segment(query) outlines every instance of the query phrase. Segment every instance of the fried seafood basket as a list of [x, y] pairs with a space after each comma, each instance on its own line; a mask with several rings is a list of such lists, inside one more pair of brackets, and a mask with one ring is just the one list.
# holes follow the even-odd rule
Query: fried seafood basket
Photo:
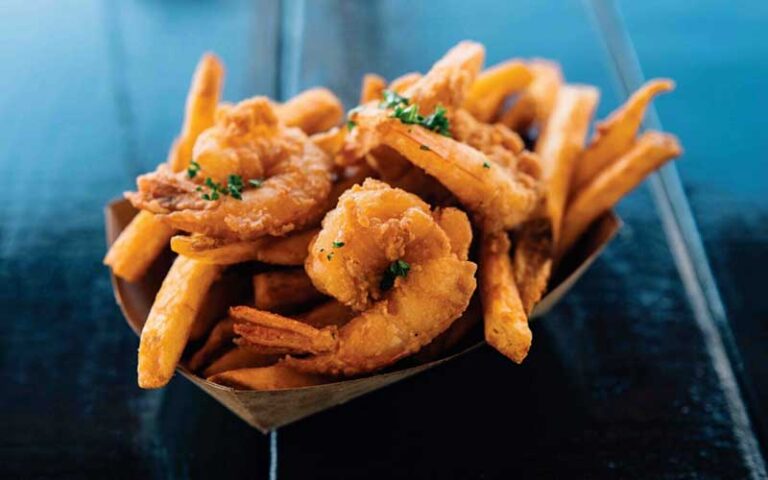
[[[406, 364], [399, 363], [378, 374], [307, 387], [267, 391], [236, 390], [213, 383], [189, 371], [182, 363], [177, 370], [181, 375], [221, 403], [250, 425], [265, 433], [311, 415], [342, 404], [355, 398], [451, 361], [483, 345], [481, 322], [477, 322], [475, 334], [468, 335], [466, 340], [438, 358], [420, 363], [411, 359]], [[592, 225], [576, 246], [560, 264], [549, 289], [532, 314], [532, 319], [545, 314], [570, 290], [614, 236], [622, 224], [613, 212], [604, 215]], [[172, 253], [170, 249], [156, 260], [146, 275], [138, 282], [128, 282], [110, 274], [115, 297], [129, 326], [138, 335], [141, 331], [157, 292], [171, 263]], [[105, 208], [107, 241], [110, 246], [137, 213], [127, 200], [116, 200]]]

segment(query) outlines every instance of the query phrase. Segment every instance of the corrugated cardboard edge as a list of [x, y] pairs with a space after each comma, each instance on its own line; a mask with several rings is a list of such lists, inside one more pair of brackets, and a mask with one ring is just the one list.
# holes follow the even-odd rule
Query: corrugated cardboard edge
[[[450, 361], [482, 345], [480, 342], [463, 350], [438, 360], [407, 368], [362, 378], [309, 387], [264, 392], [256, 391], [240, 391], [218, 385], [196, 376], [181, 366], [178, 370], [182, 375], [221, 403], [249, 424], [265, 433], [313, 414], [344, 403], [352, 399]], [[577, 247], [570, 263], [578, 266], [570, 273], [542, 299], [533, 312], [532, 318], [541, 317], [554, 306], [594, 261], [620, 228], [622, 222], [610, 211], [602, 217], [593, 225]], [[110, 274], [116, 300], [128, 324], [137, 335], [141, 330], [159, 282], [145, 279], [136, 283], [127, 282]], [[126, 200], [120, 199], [110, 203], [105, 209], [107, 242], [110, 246], [137, 212]]]

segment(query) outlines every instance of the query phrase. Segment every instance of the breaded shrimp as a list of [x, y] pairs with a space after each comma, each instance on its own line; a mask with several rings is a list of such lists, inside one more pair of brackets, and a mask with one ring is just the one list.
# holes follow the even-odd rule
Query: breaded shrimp
[[[302, 371], [335, 375], [353, 375], [380, 369], [418, 350], [448, 328], [465, 310], [476, 287], [475, 275], [476, 265], [466, 259], [471, 232], [467, 216], [455, 209], [446, 209], [433, 213], [425, 203], [413, 195], [370, 178], [361, 186], [354, 187], [340, 198], [338, 207], [327, 215], [320, 233], [311, 247], [305, 268], [317, 287], [362, 313], [340, 327], [333, 326], [314, 330], [272, 317], [265, 321], [260, 316], [237, 310], [230, 312], [237, 321], [252, 324], [239, 330], [247, 342], [282, 348], [275, 338], [301, 336], [300, 344], [310, 353], [320, 352], [307, 358], [286, 357], [285, 364]], [[293, 339], [287, 347], [297, 347]], [[450, 237], [441, 225], [450, 230]]]
[[[220, 110], [215, 126], [203, 133], [195, 147], [195, 158], [199, 171], [174, 173], [162, 165], [155, 172], [138, 177], [138, 192], [125, 194], [134, 206], [161, 215], [168, 224], [180, 230], [225, 238], [247, 240], [269, 234], [279, 236], [304, 226], [317, 219], [312, 215], [329, 194], [331, 187], [331, 162], [327, 155], [296, 128], [286, 128], [278, 120], [268, 98], [257, 97]], [[222, 185], [233, 175], [240, 176], [242, 187], [241, 198], [216, 191], [211, 185]]]

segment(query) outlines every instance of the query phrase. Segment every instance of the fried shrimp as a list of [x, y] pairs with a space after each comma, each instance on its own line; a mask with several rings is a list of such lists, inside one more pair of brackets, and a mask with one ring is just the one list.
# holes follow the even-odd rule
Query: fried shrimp
[[248, 240], [267, 235], [279, 236], [302, 227], [315, 220], [311, 215], [329, 194], [331, 187], [331, 162], [327, 155], [296, 128], [287, 128], [280, 123], [269, 100], [263, 97], [258, 97], [219, 110], [215, 125], [203, 133], [195, 146], [193, 168], [186, 172], [174, 173], [164, 166], [138, 179], [138, 192], [125, 194], [134, 206], [157, 214], [171, 226], [180, 230], [224, 238]]
[[[449, 327], [465, 310], [476, 287], [474, 275], [477, 266], [466, 259], [471, 233], [467, 216], [454, 208], [431, 212], [428, 205], [413, 195], [370, 178], [361, 186], [355, 186], [342, 196], [337, 207], [325, 217], [322, 229], [313, 243], [305, 266], [316, 287], [361, 313], [339, 328], [332, 326], [316, 330], [272, 317], [261, 322], [263, 316], [238, 314], [235, 320], [256, 324], [238, 329], [248, 343], [279, 347], [275, 338], [300, 336], [303, 353], [320, 353], [305, 358], [287, 357], [284, 364], [301, 371], [337, 375], [353, 375], [380, 369], [420, 349]], [[297, 348], [296, 341], [284, 347]]]
[[370, 102], [355, 109], [349, 118], [355, 125], [336, 160], [342, 164], [356, 163], [361, 158], [380, 157], [383, 148], [394, 152], [438, 181], [470, 211], [486, 232], [514, 228], [529, 218], [539, 200], [539, 165], [535, 156], [524, 150], [524, 145], [519, 136], [504, 125], [488, 125], [477, 120], [467, 111], [460, 108], [469, 93], [483, 63], [484, 53], [482, 46], [471, 42], [462, 42], [451, 50], [424, 76], [414, 81], [401, 95], [387, 91], [383, 102]]
[[[392, 89], [398, 93], [402, 92], [402, 99], [415, 106], [421, 115], [431, 115], [439, 106], [451, 110], [461, 106], [483, 64], [485, 53], [483, 45], [474, 42], [464, 41], [452, 48], [423, 76], [412, 75], [396, 80]], [[390, 112], [379, 107], [379, 101], [375, 100], [357, 108], [351, 119], [357, 127], [347, 136], [344, 147], [337, 161], [343, 164], [350, 164], [358, 162], [369, 152], [381, 143], [376, 127], [382, 121], [390, 117]]]

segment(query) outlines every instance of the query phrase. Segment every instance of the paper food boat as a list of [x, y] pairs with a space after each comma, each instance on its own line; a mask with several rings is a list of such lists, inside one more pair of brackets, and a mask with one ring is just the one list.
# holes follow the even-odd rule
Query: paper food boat
[[[482, 345], [483, 341], [479, 340], [468, 345], [464, 345], [440, 359], [418, 365], [391, 369], [375, 375], [316, 386], [272, 391], [241, 391], [211, 383], [181, 366], [177, 369], [183, 376], [220, 402], [250, 425], [265, 432], [296, 421], [313, 414], [344, 403], [352, 399], [450, 361]], [[607, 213], [597, 220], [562, 264], [566, 271], [556, 272], [555, 283], [534, 310], [533, 317], [541, 316], [550, 310], [575, 283], [615, 235], [622, 223], [613, 213]], [[138, 335], [142, 328], [157, 292], [170, 265], [169, 256], [158, 259], [141, 281], [133, 283], [111, 276], [115, 297], [130, 327]], [[110, 246], [137, 212], [127, 200], [116, 200], [105, 208], [107, 241]]]

